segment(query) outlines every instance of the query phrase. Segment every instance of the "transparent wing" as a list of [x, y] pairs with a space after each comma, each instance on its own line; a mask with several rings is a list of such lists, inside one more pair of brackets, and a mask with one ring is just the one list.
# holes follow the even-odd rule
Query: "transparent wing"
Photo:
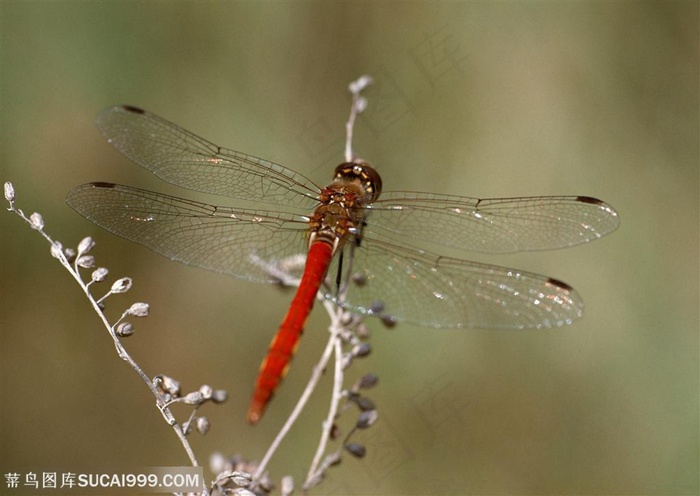
[[[354, 247], [352, 273], [360, 275], [365, 284], [352, 286], [347, 304], [361, 313], [374, 313], [378, 301], [383, 304], [385, 312], [398, 320], [425, 326], [436, 327], [523, 328], [555, 327], [570, 323], [582, 314], [583, 304], [577, 293], [564, 283], [536, 274], [435, 255], [427, 252], [376, 239], [368, 232], [359, 247]], [[107, 183], [92, 183], [75, 188], [67, 197], [68, 204], [91, 221], [113, 233], [141, 244], [173, 260], [257, 282], [278, 282], [269, 268], [296, 259], [306, 252], [308, 223], [305, 217], [288, 213], [221, 207], [139, 189]], [[332, 278], [340, 261], [337, 256], [329, 272]], [[333, 299], [336, 292], [330, 290], [325, 297]]]
[[96, 118], [96, 125], [111, 144], [127, 157], [172, 184], [195, 191], [254, 201], [296, 206], [310, 211], [316, 204], [319, 187], [302, 175], [283, 166], [235, 151], [220, 147], [158, 116], [138, 108], [129, 106], [116, 106], [103, 110]]
[[[526, 328], [550, 328], [569, 324], [583, 314], [583, 303], [578, 294], [563, 282], [537, 274], [441, 256], [380, 241], [373, 240], [354, 248], [352, 279], [361, 283], [351, 283], [347, 296], [347, 306], [363, 314], [374, 314], [379, 302], [384, 313], [402, 321], [428, 327], [521, 329]], [[329, 271], [331, 275], [336, 273], [339, 262], [336, 258]], [[325, 297], [334, 300], [335, 294], [329, 290]]]
[[470, 251], [499, 253], [560, 248], [595, 240], [615, 230], [619, 224], [618, 214], [610, 205], [594, 198], [582, 196], [563, 196], [483, 199], [437, 194], [406, 192], [389, 192], [381, 196], [379, 200], [369, 206], [370, 213], [366, 230], [379, 238], [385, 236], [391, 239], [411, 239], [434, 245], [450, 246]]
[[101, 227], [117, 235], [145, 246], [156, 252], [176, 261], [257, 282], [273, 283], [278, 281], [269, 271], [269, 264], [280, 263], [292, 256], [306, 252], [308, 223], [303, 217], [283, 212], [237, 209], [216, 206], [139, 189], [108, 183], [91, 183], [74, 188], [67, 197], [68, 204], [82, 215]]

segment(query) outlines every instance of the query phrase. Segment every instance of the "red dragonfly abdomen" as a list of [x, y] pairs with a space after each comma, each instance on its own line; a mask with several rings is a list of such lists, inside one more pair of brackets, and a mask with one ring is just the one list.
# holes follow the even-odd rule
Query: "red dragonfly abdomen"
[[256, 424], [260, 419], [266, 406], [277, 387], [285, 375], [298, 344], [307, 319], [312, 309], [318, 291], [328, 269], [333, 253], [333, 246], [322, 238], [311, 244], [307, 258], [305, 269], [295, 296], [285, 317], [277, 333], [271, 343], [266, 357], [261, 364], [253, 397], [247, 415], [247, 419], [250, 424]]

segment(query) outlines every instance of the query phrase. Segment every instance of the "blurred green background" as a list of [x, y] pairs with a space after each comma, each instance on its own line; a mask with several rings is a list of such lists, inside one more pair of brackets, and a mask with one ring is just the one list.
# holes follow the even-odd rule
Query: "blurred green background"
[[[141, 106], [222, 145], [284, 164], [323, 184], [342, 157], [343, 136], [349, 105], [348, 82], [367, 72], [377, 81], [367, 93], [370, 109], [358, 120], [355, 148], [382, 172], [385, 190], [423, 190], [482, 197], [577, 194], [601, 197], [617, 208], [623, 221], [618, 232], [594, 244], [561, 251], [474, 259], [545, 273], [574, 285], [587, 301], [587, 316], [572, 327], [550, 331], [507, 332], [421, 329], [403, 325], [390, 332], [371, 320], [374, 354], [348, 371], [351, 378], [373, 370], [381, 380], [371, 395], [379, 407], [380, 423], [355, 437], [369, 448], [365, 460], [346, 458], [317, 491], [321, 494], [698, 494], [698, 2], [369, 4], [365, 3], [168, 3], [2, 2], [1, 179], [15, 183], [18, 207], [43, 213], [47, 231], [67, 246], [93, 235], [98, 264], [135, 279], [134, 290], [109, 302], [110, 316], [136, 301], [149, 301], [153, 310], [126, 344], [148, 374], [169, 373], [191, 391], [205, 383], [230, 391], [228, 403], [203, 409], [214, 425], [207, 437], [193, 436], [193, 447], [203, 464], [214, 450], [259, 459], [300, 393], [325, 340], [327, 316], [317, 307], [290, 373], [260, 426], [245, 425], [245, 412], [260, 361], [292, 294], [183, 266], [99, 230], [63, 203], [68, 190], [87, 181], [108, 181], [183, 194], [123, 158], [102, 139], [91, 122], [100, 109], [120, 102]], [[50, 257], [48, 244], [10, 213], [1, 214], [1, 472], [187, 465], [186, 456], [135, 374], [117, 358], [108, 335], [67, 273]], [[269, 468], [275, 480], [288, 473], [300, 481], [313, 455], [329, 389], [326, 383]]]

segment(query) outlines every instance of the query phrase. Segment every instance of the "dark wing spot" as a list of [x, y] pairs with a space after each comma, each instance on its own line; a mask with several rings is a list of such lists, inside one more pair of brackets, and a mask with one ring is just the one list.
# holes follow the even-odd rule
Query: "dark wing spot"
[[577, 196], [576, 200], [583, 203], [587, 203], [597, 205], [602, 205], [604, 202], [596, 198], [591, 197], [587, 196]]
[[117, 185], [113, 183], [103, 182], [93, 182], [88, 184], [91, 185], [89, 186], [100, 188], [113, 188], [117, 186]]
[[566, 291], [570, 292], [574, 289], [572, 287], [562, 281], [552, 278], [548, 278], [547, 283], [558, 287]]
[[139, 114], [143, 114], [146, 112], [142, 109], [134, 106], [128, 105], [123, 105], [122, 108], [123, 109], [127, 111]]

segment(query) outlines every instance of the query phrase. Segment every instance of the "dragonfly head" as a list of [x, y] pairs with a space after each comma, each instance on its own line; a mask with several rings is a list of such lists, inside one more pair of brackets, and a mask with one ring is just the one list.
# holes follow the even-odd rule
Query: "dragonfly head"
[[359, 184], [367, 196], [369, 203], [377, 200], [381, 192], [382, 186], [382, 182], [381, 178], [374, 168], [365, 162], [361, 161], [357, 162], [349, 162], [343, 163], [336, 167], [334, 181], [353, 182]]

